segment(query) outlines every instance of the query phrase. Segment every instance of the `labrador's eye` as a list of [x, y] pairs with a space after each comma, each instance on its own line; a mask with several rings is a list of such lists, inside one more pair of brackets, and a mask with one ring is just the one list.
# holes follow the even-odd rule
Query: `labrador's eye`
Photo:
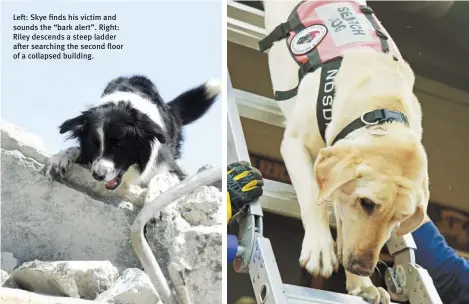
[[376, 205], [374, 202], [367, 198], [360, 198], [360, 204], [363, 209], [367, 214], [371, 214], [376, 209]]

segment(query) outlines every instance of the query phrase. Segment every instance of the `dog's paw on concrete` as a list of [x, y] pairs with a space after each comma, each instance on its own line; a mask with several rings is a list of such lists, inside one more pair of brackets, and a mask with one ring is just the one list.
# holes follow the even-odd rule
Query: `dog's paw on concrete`
[[323, 277], [328, 278], [332, 275], [333, 271], [337, 271], [338, 267], [338, 260], [335, 251], [334, 241], [329, 229], [321, 231], [315, 227], [312, 229], [308, 229], [305, 231], [305, 235], [302, 246], [301, 255], [299, 261], [301, 266], [314, 276], [320, 275]]
[[47, 163], [44, 169], [44, 174], [51, 179], [57, 179], [62, 178], [71, 164], [75, 162], [78, 157], [80, 153], [80, 149], [76, 147], [72, 147], [61, 151], [54, 155], [49, 158]]

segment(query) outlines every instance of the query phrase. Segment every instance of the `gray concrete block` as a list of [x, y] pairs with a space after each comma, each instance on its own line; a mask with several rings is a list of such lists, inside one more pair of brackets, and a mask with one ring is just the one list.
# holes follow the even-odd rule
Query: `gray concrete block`
[[1, 225], [1, 250], [10, 252], [21, 262], [36, 260], [47, 261], [72, 260], [107, 260], [120, 269], [132, 267], [139, 267], [139, 262], [133, 251], [130, 240], [130, 226], [133, 222], [138, 210], [130, 210], [119, 207], [118, 203], [106, 202], [94, 198], [87, 194], [76, 190], [57, 182], [51, 182], [40, 173], [41, 164], [17, 151], [10, 151], [1, 149], [1, 165], [2, 183], [1, 198], [2, 202]]

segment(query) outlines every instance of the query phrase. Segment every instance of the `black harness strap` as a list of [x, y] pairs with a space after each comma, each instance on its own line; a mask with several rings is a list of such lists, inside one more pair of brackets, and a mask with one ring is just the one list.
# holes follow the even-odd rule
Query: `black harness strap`
[[295, 88], [285, 91], [276, 91], [274, 92], [274, 96], [275, 100], [280, 101], [282, 101], [290, 99], [296, 96], [298, 91], [298, 87], [300, 86], [296, 86]]
[[375, 30], [376, 34], [380, 38], [382, 50], [385, 54], [389, 52], [389, 48], [388, 41], [387, 43], [388, 38], [380, 29], [380, 27], [378, 23], [373, 17], [374, 12], [373, 11], [371, 7], [363, 5], [360, 5], [360, 9], [364, 14]]
[[403, 123], [407, 126], [410, 126], [406, 115], [400, 112], [383, 109], [379, 109], [368, 112], [364, 114], [360, 117], [356, 119], [346, 126], [336, 137], [332, 142], [331, 146], [335, 144], [338, 141], [345, 138], [347, 135], [356, 130], [363, 127], [377, 125], [382, 124], [388, 122], [399, 122]]
[[325, 63], [322, 68], [318, 94], [316, 110], [316, 114], [318, 121], [318, 127], [322, 138], [326, 143], [325, 136], [326, 129], [332, 118], [332, 105], [335, 95], [334, 80], [339, 69], [342, 61], [342, 56]]
[[291, 18], [286, 22], [282, 23], [275, 27], [273, 31], [270, 33], [258, 43], [260, 51], [263, 52], [271, 48], [274, 42], [281, 40], [287, 37], [291, 31], [293, 31], [303, 26], [303, 25], [298, 18]]
[[314, 49], [307, 54], [308, 58], [308, 62], [299, 66], [298, 73], [298, 86], [292, 89], [285, 91], [275, 91], [275, 100], [280, 101], [291, 99], [297, 95], [298, 88], [303, 78], [309, 73], [314, 71], [319, 68], [323, 66], [320, 58], [317, 49]]
[[292, 29], [290, 23], [288, 22], [284, 22], [275, 27], [274, 30], [258, 43], [260, 52], [264, 52], [266, 50], [271, 48], [274, 42], [278, 41], [287, 37], [289, 33]]

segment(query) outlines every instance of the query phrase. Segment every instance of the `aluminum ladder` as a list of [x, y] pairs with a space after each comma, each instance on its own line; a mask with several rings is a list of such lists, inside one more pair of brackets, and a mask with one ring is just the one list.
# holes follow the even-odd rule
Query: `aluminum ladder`
[[[238, 236], [228, 235], [227, 243], [228, 263], [232, 262], [236, 272], [249, 274], [257, 303], [270, 304], [292, 303], [296, 304], [305, 303], [329, 304], [336, 303], [359, 304], [369, 303], [359, 297], [286, 284], [283, 284], [277, 265], [270, 241], [263, 236], [262, 219], [263, 215], [260, 203], [256, 200], [241, 214], [236, 215], [233, 219], [239, 222], [239, 231]], [[388, 268], [385, 274], [385, 282], [389, 289], [398, 296], [397, 301], [408, 301], [412, 304], [443, 304], [427, 271], [416, 264], [414, 252], [416, 246], [410, 233], [403, 237], [397, 237], [394, 233], [387, 243], [387, 248], [395, 260], [393, 268]], [[241, 160], [249, 162], [249, 156], [244, 137], [237, 107], [229, 74], [228, 73], [227, 96], [228, 124], [227, 129], [227, 146], [228, 164]]]

